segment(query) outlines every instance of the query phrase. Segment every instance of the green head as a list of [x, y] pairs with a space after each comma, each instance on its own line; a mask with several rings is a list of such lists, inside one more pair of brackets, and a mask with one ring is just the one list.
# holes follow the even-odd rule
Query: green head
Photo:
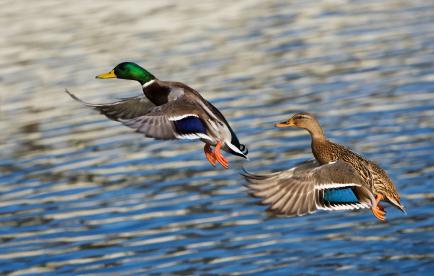
[[139, 81], [142, 85], [143, 84], [157, 78], [145, 69], [135, 63], [131, 62], [124, 62], [119, 64], [111, 71], [107, 73], [96, 76], [96, 78], [104, 79], [111, 78], [126, 79]]

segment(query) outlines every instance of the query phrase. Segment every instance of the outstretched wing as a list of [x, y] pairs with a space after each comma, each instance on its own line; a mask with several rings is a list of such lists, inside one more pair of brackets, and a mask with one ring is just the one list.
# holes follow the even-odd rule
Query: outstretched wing
[[65, 91], [70, 97], [79, 102], [98, 111], [109, 119], [117, 121], [135, 118], [146, 114], [150, 112], [150, 111], [157, 106], [151, 102], [143, 95], [123, 99], [112, 103], [98, 104], [89, 103], [82, 100], [67, 90]]
[[262, 175], [247, 173], [242, 174], [248, 182], [247, 186], [251, 195], [262, 199], [261, 203], [269, 206], [269, 210], [274, 213], [292, 216], [299, 216], [312, 213], [319, 209], [328, 210], [337, 210], [367, 208], [373, 204], [374, 198], [371, 192], [363, 186], [363, 182], [359, 178], [350, 165], [342, 161], [339, 161], [321, 166], [317, 161], [313, 160], [298, 164], [294, 168], [285, 171]]
[[194, 102], [185, 97], [180, 97], [163, 105], [157, 106], [150, 102], [144, 95], [125, 99], [113, 103], [101, 104], [94, 104], [85, 102], [80, 99], [68, 91], [66, 91], [72, 98], [86, 105], [99, 111], [110, 119], [120, 122], [125, 125], [136, 130], [136, 132], [145, 134], [145, 136], [157, 139], [194, 139], [199, 138], [210, 139], [206, 134], [206, 129], [205, 125], [199, 117], [198, 113], [199, 109]]
[[191, 102], [184, 98], [180, 98], [175, 100], [154, 108], [148, 113], [142, 116], [130, 119], [124, 119], [118, 120], [123, 124], [132, 128], [148, 137], [159, 139], [197, 139], [201, 138], [206, 139], [210, 139], [206, 133], [206, 127], [203, 121], [199, 117], [197, 108], [193, 102]]

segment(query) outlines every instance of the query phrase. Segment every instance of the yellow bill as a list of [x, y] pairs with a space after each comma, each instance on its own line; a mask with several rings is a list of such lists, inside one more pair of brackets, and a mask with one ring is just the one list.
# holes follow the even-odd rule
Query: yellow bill
[[117, 76], [114, 71], [115, 70], [113, 70], [109, 72], [104, 74], [97, 75], [96, 78], [103, 79], [113, 78], [117, 78]]

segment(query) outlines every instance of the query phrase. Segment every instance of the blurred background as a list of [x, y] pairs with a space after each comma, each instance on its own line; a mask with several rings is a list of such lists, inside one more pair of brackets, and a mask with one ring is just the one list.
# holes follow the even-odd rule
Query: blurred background
[[[434, 1], [367, 0], [220, 1], [83, 1], [26, 1], [2, 0], [0, 4], [0, 226], [0, 275], [111, 274], [119, 275], [184, 274], [329, 275], [372, 272], [379, 275], [403, 274], [422, 275], [434, 272], [434, 144]], [[367, 210], [348, 212], [324, 212], [304, 217], [284, 218], [270, 216], [248, 196], [239, 173], [242, 167], [254, 172], [266, 172], [289, 168], [297, 162], [311, 158], [310, 139], [306, 132], [294, 129], [277, 130], [272, 125], [297, 111], [308, 111], [317, 115], [329, 138], [348, 146], [380, 164], [389, 174], [400, 191], [408, 215], [388, 206], [388, 221], [382, 224]], [[122, 61], [135, 61], [161, 79], [182, 81], [199, 91], [225, 114], [241, 140], [250, 148], [250, 162], [230, 156], [231, 170], [213, 169], [204, 158], [201, 143], [151, 140], [76, 103], [63, 92], [65, 88], [89, 102], [111, 102], [116, 98], [134, 96], [142, 93], [138, 83], [122, 80], [96, 80], [95, 75], [106, 72]]]

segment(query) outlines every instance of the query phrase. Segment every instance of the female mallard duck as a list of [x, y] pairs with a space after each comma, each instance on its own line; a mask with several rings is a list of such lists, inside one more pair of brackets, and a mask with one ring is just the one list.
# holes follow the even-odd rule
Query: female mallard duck
[[380, 220], [384, 221], [386, 212], [379, 202], [385, 200], [405, 212], [396, 188], [384, 170], [374, 163], [364, 158], [345, 147], [327, 140], [320, 125], [313, 115], [306, 113], [297, 113], [287, 121], [275, 125], [279, 128], [293, 126], [305, 129], [310, 133], [312, 141], [311, 146], [315, 160], [307, 161], [299, 164], [289, 170], [269, 174], [259, 175], [247, 173], [243, 174], [248, 182], [247, 186], [250, 190], [251, 195], [262, 198], [262, 203], [270, 206], [270, 211], [278, 214], [295, 215], [299, 216], [311, 213], [319, 209], [326, 210], [346, 210], [364, 208], [371, 208], [373, 214]]
[[[108, 118], [120, 122], [125, 125], [132, 128], [148, 137], [159, 139], [199, 139], [205, 143], [204, 150], [207, 159], [214, 167], [218, 161], [225, 169], [229, 167], [227, 159], [221, 154], [221, 149], [232, 154], [246, 158], [248, 152], [247, 147], [240, 143], [234, 132], [220, 111], [200, 95], [197, 91], [182, 83], [178, 82], [161, 81], [145, 69], [132, 62], [125, 62], [118, 64], [111, 72], [95, 77], [102, 79], [113, 78], [135, 80], [141, 84], [144, 95], [124, 99], [116, 102], [105, 104], [93, 104], [84, 102], [71, 93], [66, 91], [72, 98], [98, 110]], [[214, 151], [211, 150], [211, 145], [215, 147]]]

